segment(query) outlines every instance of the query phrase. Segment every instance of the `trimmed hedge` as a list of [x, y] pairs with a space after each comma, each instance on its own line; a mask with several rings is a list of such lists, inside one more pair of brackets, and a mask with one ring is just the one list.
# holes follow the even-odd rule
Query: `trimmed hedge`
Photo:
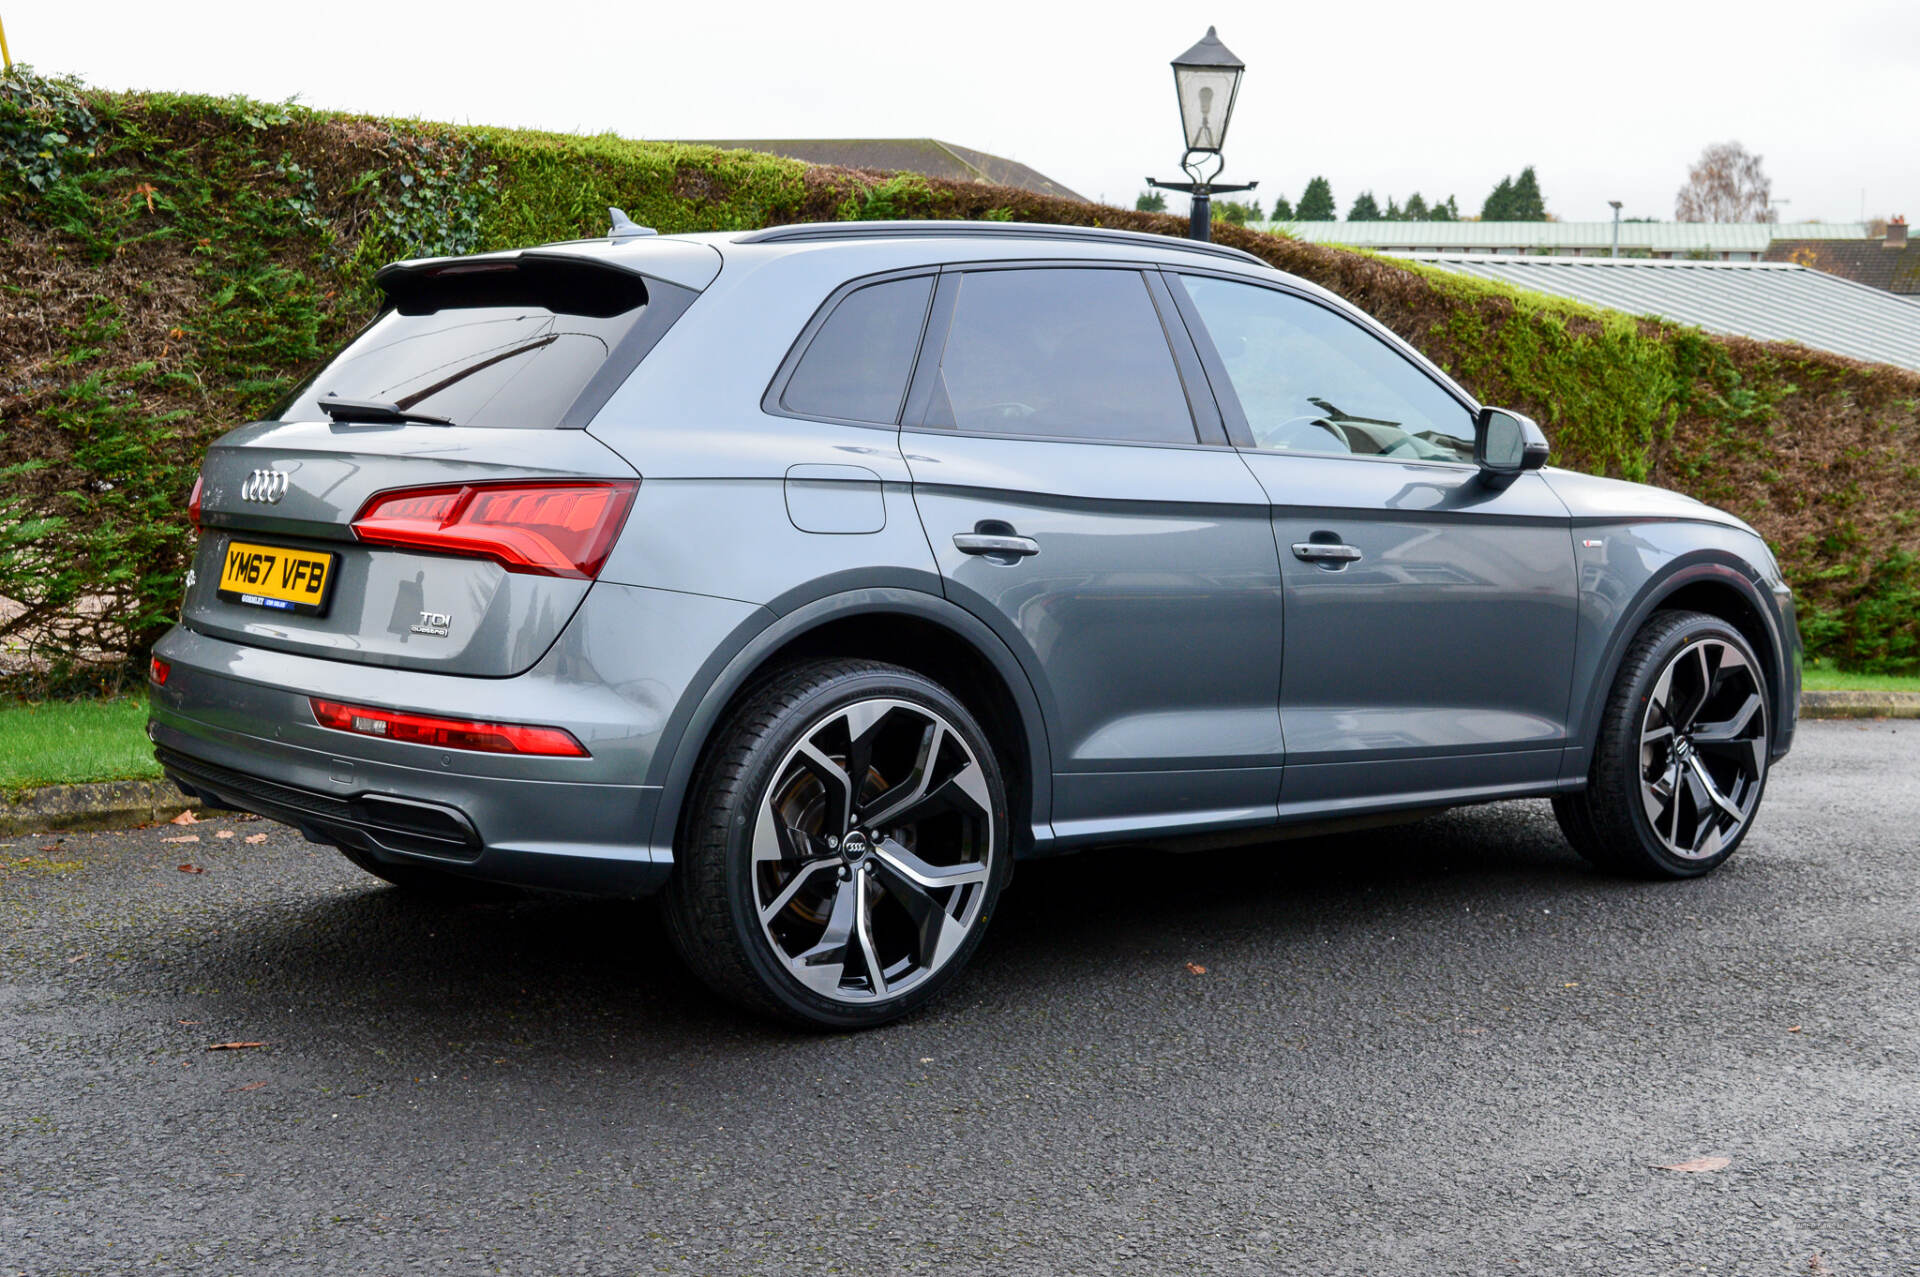
[[[37, 692], [113, 687], [138, 676], [146, 650], [171, 621], [192, 544], [184, 498], [205, 445], [234, 424], [256, 417], [372, 312], [372, 271], [390, 258], [491, 249], [602, 233], [610, 203], [665, 231], [740, 228], [807, 220], [949, 217], [1089, 224], [1179, 235], [1185, 219], [1045, 197], [1010, 188], [803, 165], [771, 156], [680, 145], [354, 117], [236, 99], [96, 92], [17, 69], [0, 81], [0, 691]], [[1666, 485], [1735, 511], [1767, 535], [1799, 593], [1808, 649], [1844, 669], [1920, 672], [1920, 375], [1789, 346], [1721, 338], [1385, 259], [1221, 225], [1215, 237], [1346, 296], [1379, 317], [1485, 398], [1530, 412], [1550, 431], [1560, 464]]]

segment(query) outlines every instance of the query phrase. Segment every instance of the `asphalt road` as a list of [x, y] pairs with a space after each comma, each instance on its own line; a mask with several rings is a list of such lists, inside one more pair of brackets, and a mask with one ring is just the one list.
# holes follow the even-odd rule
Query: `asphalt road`
[[[1908, 1274], [1920, 1269], [1920, 987], [1920, 728], [1811, 722], [1771, 786], [1757, 829], [1729, 866], [1697, 884], [1630, 884], [1589, 873], [1563, 844], [1543, 803], [1463, 811], [1392, 831], [1185, 857], [1122, 851], [1022, 866], [958, 994], [904, 1024], [859, 1036], [801, 1037], [742, 1020], [691, 982], [645, 908], [550, 898], [439, 906], [410, 899], [263, 821], [11, 841], [0, 849], [0, 1272], [639, 1272]], [[1731, 1159], [1713, 1173], [1654, 1169], [1700, 1156]]]

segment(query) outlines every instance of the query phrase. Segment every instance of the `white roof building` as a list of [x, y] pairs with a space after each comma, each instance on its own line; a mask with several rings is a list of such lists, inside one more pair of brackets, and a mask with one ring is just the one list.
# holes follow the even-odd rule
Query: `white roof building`
[[[1565, 256], [1609, 256], [1615, 231], [1613, 222], [1336, 221], [1322, 222], [1266, 223], [1265, 227], [1309, 242], [1337, 244], [1395, 254], [1457, 252], [1518, 256], [1547, 253]], [[1664, 259], [1739, 261], [1759, 260], [1772, 240], [1844, 239], [1861, 241], [1870, 235], [1866, 223], [1735, 223], [1623, 222], [1618, 225], [1620, 253]]]
[[1403, 255], [1432, 266], [1637, 315], [1653, 316], [1723, 334], [1786, 342], [1920, 371], [1920, 297], [1905, 297], [1792, 263], [1509, 256], [1484, 253], [1415, 253]]

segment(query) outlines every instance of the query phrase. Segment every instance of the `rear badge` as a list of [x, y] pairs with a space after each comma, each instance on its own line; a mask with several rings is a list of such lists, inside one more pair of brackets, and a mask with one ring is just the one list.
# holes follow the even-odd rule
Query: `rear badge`
[[450, 614], [422, 610], [419, 614], [419, 621], [410, 626], [410, 631], [415, 634], [439, 637], [448, 637], [451, 620]]

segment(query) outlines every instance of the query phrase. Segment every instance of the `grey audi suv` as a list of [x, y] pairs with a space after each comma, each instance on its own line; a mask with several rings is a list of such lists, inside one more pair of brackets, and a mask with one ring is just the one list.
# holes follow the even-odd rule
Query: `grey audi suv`
[[609, 238], [385, 267], [380, 314], [273, 412], [212, 446], [191, 501], [201, 533], [178, 624], [154, 649], [149, 732], [168, 774], [206, 804], [280, 819], [403, 889], [454, 892], [477, 881], [660, 900], [678, 950], [714, 990], [766, 1014], [814, 1026], [872, 1026], [919, 1007], [955, 977], [979, 942], [1016, 860], [1129, 842], [1188, 847], [1519, 797], [1550, 797], [1572, 847], [1607, 870], [1679, 878], [1711, 871], [1744, 837], [1795, 727], [1800, 654], [1791, 595], [1764, 541], [1739, 520], [1681, 495], [1546, 467], [1546, 438], [1520, 414], [1487, 407], [1393, 334], [1341, 299], [1227, 247], [1091, 228], [935, 222], [798, 225], [747, 233], [653, 235], [619, 217]]

